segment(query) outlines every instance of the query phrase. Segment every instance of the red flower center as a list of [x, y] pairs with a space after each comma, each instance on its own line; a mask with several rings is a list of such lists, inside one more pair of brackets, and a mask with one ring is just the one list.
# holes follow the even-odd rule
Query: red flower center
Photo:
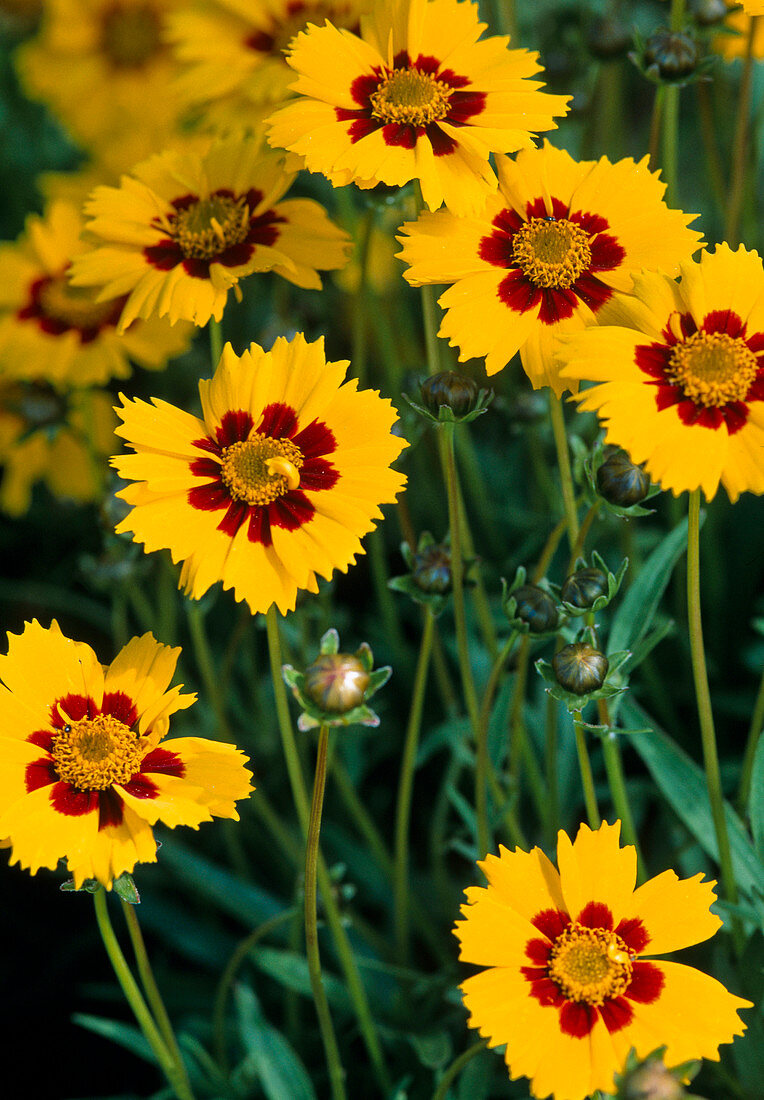
[[96, 292], [91, 288], [72, 287], [65, 270], [56, 275], [48, 275], [36, 280], [29, 286], [27, 303], [16, 313], [19, 320], [34, 320], [43, 332], [56, 337], [72, 330], [78, 335], [82, 344], [90, 343], [106, 328], [115, 328], [126, 299], [122, 297], [104, 302], [96, 302]]

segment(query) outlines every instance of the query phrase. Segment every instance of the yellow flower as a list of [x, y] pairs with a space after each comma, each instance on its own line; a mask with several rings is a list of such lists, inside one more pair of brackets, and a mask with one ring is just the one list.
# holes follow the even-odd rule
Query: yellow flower
[[44, 216], [29, 215], [25, 231], [15, 244], [0, 244], [0, 375], [12, 379], [45, 379], [57, 385], [70, 384], [81, 386], [106, 383], [111, 377], [126, 378], [131, 374], [131, 361], [149, 369], [158, 369], [187, 349], [190, 341], [190, 325], [173, 329], [168, 322], [155, 318], [136, 321], [120, 336], [116, 327], [125, 302], [124, 296], [98, 301], [95, 290], [73, 287], [68, 280], [72, 259], [86, 249], [80, 238], [83, 221], [78, 209], [71, 203], [59, 201], [51, 203]]
[[0, 836], [9, 838], [13, 846], [12, 861], [35, 873], [41, 867], [53, 869], [64, 858], [77, 886], [92, 878], [110, 890], [113, 880], [139, 862], [155, 862], [157, 846], [151, 828], [158, 823], [197, 827], [214, 816], [238, 819], [234, 803], [252, 790], [245, 756], [233, 746], [192, 736], [164, 741], [172, 713], [190, 706], [197, 696], [169, 687], [180, 651], [158, 643], [150, 633], [131, 640], [109, 666], [102, 666], [90, 646], [65, 637], [54, 620], [48, 630], [33, 620], [20, 635], [9, 635], [9, 653], [0, 659], [0, 773]]
[[426, 205], [432, 210], [444, 203], [457, 214], [479, 211], [497, 180], [488, 162], [491, 152], [510, 152], [533, 145], [533, 134], [555, 128], [554, 116], [565, 115], [569, 97], [543, 94], [540, 83], [527, 79], [538, 71], [537, 56], [524, 50], [509, 50], [506, 36], [478, 40], [487, 25], [479, 21], [477, 5], [456, 0], [375, 0], [371, 15], [361, 18], [361, 37], [329, 25], [310, 28], [296, 37], [287, 60], [300, 76], [291, 89], [301, 95], [271, 118], [269, 142], [303, 156], [308, 170], [325, 173], [336, 186], [352, 182], [365, 189], [381, 182], [396, 187], [418, 178]]
[[404, 277], [412, 284], [453, 284], [438, 300], [446, 312], [438, 334], [460, 349], [460, 361], [485, 356], [488, 375], [503, 369], [519, 350], [523, 367], [535, 389], [548, 384], [558, 396], [570, 385], [560, 379], [554, 359], [558, 334], [591, 325], [614, 290], [631, 290], [631, 273], [646, 268], [659, 268], [672, 272], [701, 245], [700, 235], [686, 227], [694, 216], [668, 209], [662, 199], [666, 186], [647, 168], [647, 158], [637, 163], [630, 159], [575, 162], [569, 154], [546, 143], [543, 148], [521, 151], [515, 160], [498, 156], [499, 194], [491, 196], [480, 215], [461, 219], [446, 211], [421, 215], [417, 222], [404, 224], [400, 257], [410, 266]]
[[290, 96], [288, 89], [294, 74], [285, 61], [284, 53], [292, 38], [309, 23], [321, 26], [327, 21], [337, 28], [358, 29], [361, 3], [357, 0], [265, 0], [253, 5], [247, 0], [208, 0], [178, 11], [168, 18], [168, 35], [178, 60], [186, 67], [176, 82], [176, 90], [184, 103], [200, 112], [204, 121], [220, 129], [237, 128], [258, 122]]
[[[764, 3], [755, 3], [751, 0], [741, 9], [731, 10], [724, 23], [725, 29], [740, 32], [736, 34], [717, 34], [713, 40], [713, 48], [728, 61], [744, 57], [748, 47], [748, 38], [751, 26], [751, 16], [764, 13]], [[757, 60], [764, 58], [764, 20], [759, 19], [754, 29], [752, 55]]]
[[377, 391], [358, 391], [355, 379], [342, 384], [348, 362], [326, 363], [322, 339], [309, 345], [300, 333], [291, 342], [279, 337], [270, 353], [254, 344], [239, 358], [227, 344], [213, 380], [200, 382], [203, 420], [155, 399], [153, 405], [123, 398], [121, 435], [137, 453], [112, 459], [121, 477], [137, 482], [118, 494], [133, 507], [116, 531], [131, 531], [147, 551], [169, 548], [174, 562], [184, 561], [180, 582], [195, 599], [219, 580], [257, 614], [275, 603], [282, 612], [294, 609], [298, 588], [317, 592], [317, 575], [329, 578], [335, 569], [345, 571], [363, 549], [360, 540], [382, 516], [378, 504], [393, 501], [406, 482], [404, 476], [388, 468], [407, 443], [390, 432], [398, 413]]
[[100, 245], [74, 262], [72, 281], [76, 286], [102, 286], [101, 298], [122, 294], [128, 297], [118, 327], [121, 332], [137, 317], [168, 316], [172, 323], [184, 318], [202, 326], [212, 317], [221, 320], [229, 289], [251, 272], [272, 271], [303, 288], [321, 289], [319, 271], [344, 267], [351, 239], [331, 221], [321, 205], [309, 199], [280, 200], [295, 177], [284, 170], [284, 156], [261, 148], [257, 140], [239, 137], [213, 143], [206, 153], [169, 151], [148, 159], [123, 178], [120, 188], [98, 187], [84, 209], [91, 217], [86, 228]]
[[487, 968], [461, 984], [469, 1021], [494, 1046], [506, 1044], [505, 1060], [512, 1077], [530, 1077], [532, 1097], [583, 1100], [598, 1089], [612, 1093], [614, 1074], [622, 1069], [631, 1047], [641, 1059], [664, 1044], [668, 1066], [699, 1058], [718, 1059], [718, 1047], [745, 1030], [736, 1010], [752, 1005], [730, 993], [716, 980], [684, 964], [643, 959], [703, 942], [715, 933], [722, 922], [709, 911], [715, 883], [702, 883], [700, 874], [682, 881], [670, 870], [636, 888], [636, 855], [633, 847], [619, 848], [620, 821], [593, 831], [582, 824], [573, 844], [561, 830], [557, 850], [559, 872], [538, 847], [528, 853], [503, 849], [479, 863], [490, 885], [468, 888], [463, 920], [455, 925], [463, 960]]
[[163, 146], [176, 128], [180, 107], [170, 87], [177, 66], [163, 40], [165, 19], [182, 0], [46, 0], [43, 22], [39, 35], [22, 46], [15, 56], [24, 91], [47, 104], [84, 148], [96, 147], [98, 154], [115, 172], [125, 170]]
[[0, 490], [0, 509], [13, 516], [23, 515], [30, 506], [33, 485], [41, 480], [56, 497], [83, 503], [99, 500], [104, 491], [107, 471], [106, 458], [113, 451], [116, 420], [112, 406], [113, 398], [107, 393], [90, 390], [73, 390], [63, 394], [42, 383], [5, 383], [0, 383], [0, 464], [4, 467]]
[[714, 253], [703, 252], [699, 261], [682, 264], [680, 284], [663, 275], [647, 273], [635, 279], [634, 297], [619, 296], [603, 311], [602, 326], [571, 337], [560, 352], [562, 378], [600, 382], [577, 397], [582, 408], [596, 410], [606, 427], [606, 441], [626, 450], [634, 463], [643, 464], [651, 478], [676, 495], [700, 488], [709, 501], [722, 483], [733, 503], [744, 490], [764, 494], [764, 268], [758, 253], [721, 244]]

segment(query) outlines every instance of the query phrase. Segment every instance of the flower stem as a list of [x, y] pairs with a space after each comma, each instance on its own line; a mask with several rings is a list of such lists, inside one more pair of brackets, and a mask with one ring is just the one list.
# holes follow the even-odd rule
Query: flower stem
[[223, 342], [222, 327], [221, 323], [214, 318], [210, 318], [209, 325], [211, 362], [212, 366], [212, 372], [216, 369], [222, 354]]
[[476, 1056], [488, 1047], [488, 1039], [482, 1039], [472, 1045], [453, 1062], [444, 1073], [433, 1095], [432, 1100], [447, 1100], [451, 1085], [467, 1064]]
[[172, 1025], [154, 976], [139, 923], [135, 906], [122, 900], [122, 909], [133, 948], [140, 978], [150, 1007], [164, 1041], [177, 1069], [178, 1078], [184, 1083], [186, 1094], [190, 1095], [191, 1091], [190, 1084]]
[[465, 607], [463, 579], [463, 555], [459, 506], [459, 487], [454, 448], [454, 423], [445, 422], [442, 426], [444, 440], [446, 485], [447, 489], [451, 553], [452, 588], [457, 649], [464, 701], [476, 745], [476, 767], [475, 772], [478, 857], [483, 858], [491, 846], [487, 807], [487, 783], [488, 761], [486, 732], [481, 730], [478, 698], [471, 669]]
[[586, 743], [586, 738], [580, 710], [574, 716], [575, 737], [586, 810], [589, 825], [592, 830], [600, 829], [601, 819], [596, 796], [591, 764]]
[[573, 478], [561, 400], [550, 391], [549, 402], [550, 418], [557, 456], [562, 490], [564, 509], [567, 522], [569, 544], [572, 551], [576, 544], [579, 532], [579, 526]]
[[764, 729], [764, 670], [763, 670], [749, 728], [741, 773], [738, 797], [738, 805], [742, 813], [746, 807], [749, 799], [754, 759], [761, 734]]
[[[635, 848], [637, 859], [638, 882], [644, 882], [647, 876], [645, 866], [634, 823], [625, 782], [617, 733], [613, 732], [605, 732], [601, 739], [604, 760], [613, 807], [617, 816], [621, 820], [623, 840]], [[605, 723], [609, 725], [609, 717]]]
[[670, 207], [675, 207], [678, 203], [678, 137], [679, 115], [679, 88], [675, 85], [666, 85], [663, 112], [663, 135], [662, 175], [666, 183], [665, 203]]
[[408, 887], [410, 814], [417, 752], [426, 686], [433, 641], [435, 618], [428, 607], [424, 616], [424, 623], [405, 738], [398, 790], [395, 831], [394, 894], [394, 914], [398, 955], [399, 961], [404, 965], [409, 959], [409, 891]]
[[750, 147], [748, 137], [753, 75], [754, 43], [759, 16], [751, 16], [738, 100], [738, 106], [733, 145], [732, 160], [725, 238], [730, 247], [734, 248], [739, 244], [740, 222], [745, 188], [746, 168]]
[[696, 489], [690, 494], [689, 503], [687, 559], [687, 601], [690, 650], [708, 793], [718, 848], [722, 882], [727, 900], [735, 905], [738, 898], [726, 821], [716, 740], [704, 649], [700, 597], [700, 563], [699, 540], [700, 514], [700, 490]]
[[185, 1073], [176, 1063], [164, 1040], [132, 974], [116, 937], [108, 910], [106, 891], [100, 887], [94, 895], [95, 914], [100, 934], [116, 977], [128, 1003], [159, 1065], [179, 1100], [194, 1100]]
[[345, 1100], [344, 1074], [322, 978], [317, 925], [317, 873], [320, 833], [326, 777], [329, 728], [322, 724], [319, 733], [319, 740], [306, 848], [304, 902], [305, 937], [309, 976], [330, 1078], [333, 1100]]
[[185, 602], [188, 623], [197, 667], [215, 716], [221, 738], [229, 742], [234, 742], [226, 714], [225, 703], [220, 690], [220, 683], [206, 631], [204, 613], [198, 601], [187, 598]]

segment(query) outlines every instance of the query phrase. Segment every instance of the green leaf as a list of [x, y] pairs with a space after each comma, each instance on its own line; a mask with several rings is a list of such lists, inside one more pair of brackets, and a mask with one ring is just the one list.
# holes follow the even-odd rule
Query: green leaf
[[86, 1014], [75, 1013], [72, 1017], [73, 1023], [112, 1041], [153, 1065], [158, 1064], [149, 1044], [139, 1029], [133, 1025], [118, 1021]]
[[748, 808], [754, 842], [759, 855], [764, 860], [764, 736], [760, 736], [754, 759], [751, 777], [751, 784]]
[[[636, 732], [629, 735], [629, 740], [641, 757], [666, 800], [691, 834], [710, 857], [718, 861], [718, 850], [704, 772], [671, 738], [655, 727], [641, 707], [629, 698], [623, 702], [623, 710], [626, 721], [634, 726], [653, 725], [652, 733]], [[751, 896], [761, 889], [762, 873], [761, 863], [748, 838], [744, 826], [732, 808], [725, 802], [725, 811], [735, 877], [740, 890]]]
[[607, 653], [629, 649], [635, 652], [638, 642], [647, 634], [677, 562], [684, 552], [687, 544], [687, 522], [686, 517], [672, 530], [652, 553], [641, 568], [636, 579], [627, 592], [614, 618], [609, 635]]
[[257, 999], [250, 988], [240, 983], [234, 987], [234, 999], [237, 1008], [240, 1038], [247, 1052], [244, 1062], [237, 1069], [235, 1077], [254, 1075], [259, 1081], [266, 1096], [271, 1100], [316, 1100], [316, 1096], [305, 1068], [290, 1045], [278, 1031], [268, 1023], [262, 1015]]
[[452, 1058], [452, 1041], [447, 1031], [439, 1031], [419, 1035], [412, 1033], [408, 1036], [410, 1042], [414, 1049], [421, 1064], [430, 1070], [441, 1070], [447, 1066]]
[[[288, 950], [262, 946], [250, 954], [250, 958], [253, 964], [285, 987], [308, 997], [312, 997], [312, 992], [307, 962], [304, 956]], [[324, 970], [322, 977], [327, 999], [333, 1007], [351, 1012], [351, 1005], [347, 992], [342, 982], [336, 977]]]

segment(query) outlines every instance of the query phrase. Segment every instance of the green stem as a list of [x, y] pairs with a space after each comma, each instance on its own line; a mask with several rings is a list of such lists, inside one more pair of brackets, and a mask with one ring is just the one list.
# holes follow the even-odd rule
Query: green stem
[[582, 723], [580, 710], [574, 716], [575, 737], [586, 811], [589, 825], [592, 830], [597, 830], [601, 825], [601, 818], [597, 802], [593, 777], [586, 741], [585, 730]]
[[226, 715], [225, 703], [220, 691], [220, 683], [205, 628], [205, 616], [198, 602], [190, 599], [185, 601], [188, 622], [196, 663], [208, 698], [212, 706], [219, 729], [219, 736], [230, 743], [233, 739]]
[[100, 934], [116, 977], [128, 1003], [159, 1065], [179, 1100], [194, 1100], [182, 1063], [177, 1064], [160, 1033], [126, 961], [114, 931], [109, 913], [105, 889], [99, 888], [94, 895], [95, 914]]
[[[633, 846], [636, 850], [638, 879], [640, 883], [646, 880], [646, 870], [634, 823], [624, 777], [618, 735], [614, 732], [607, 732], [601, 738], [603, 754], [610, 792], [615, 812], [622, 824], [622, 837], [625, 842]], [[604, 723], [609, 725], [609, 715]]]
[[656, 171], [659, 167], [659, 156], [661, 129], [665, 104], [665, 85], [658, 85], [656, 89], [653, 102], [648, 148], [648, 152], [651, 170]]
[[183, 1079], [187, 1093], [191, 1091], [190, 1084], [170, 1019], [154, 976], [139, 923], [135, 906], [122, 900], [122, 909], [131, 941], [140, 977], [150, 1008], [157, 1023], [163, 1039], [177, 1067], [179, 1078]]
[[671, 0], [670, 15], [670, 27], [672, 31], [681, 31], [684, 19], [685, 11], [685, 0]]
[[487, 778], [488, 764], [487, 741], [480, 726], [479, 704], [471, 668], [464, 596], [463, 577], [463, 556], [459, 507], [459, 487], [454, 448], [454, 424], [446, 422], [442, 426], [444, 440], [446, 485], [447, 489], [451, 553], [452, 589], [457, 649], [464, 701], [476, 746], [476, 764], [475, 777], [478, 856], [482, 859], [490, 850], [491, 846], [487, 807]]
[[679, 88], [675, 85], [666, 85], [663, 115], [663, 141], [662, 174], [666, 184], [665, 202], [670, 208], [678, 205], [678, 138], [679, 116]]
[[489, 1039], [482, 1039], [474, 1044], [465, 1051], [446, 1069], [433, 1095], [432, 1100], [447, 1100], [450, 1087], [467, 1064], [477, 1055], [487, 1048]]
[[698, 109], [698, 114], [705, 157], [706, 172], [717, 210], [722, 213], [726, 204], [726, 184], [715, 131], [713, 104], [708, 84], [699, 80], [695, 85]]
[[550, 844], [554, 844], [560, 824], [560, 810], [558, 764], [558, 705], [553, 696], [548, 695], [546, 701], [545, 718], [544, 757], [547, 787], [549, 794], [547, 832], [547, 839]]
[[734, 905], [738, 898], [726, 821], [717, 747], [705, 656], [701, 615], [699, 530], [700, 524], [700, 490], [696, 489], [689, 496], [687, 563], [687, 601], [690, 650], [707, 786], [713, 822], [718, 846], [722, 882], [727, 900]]
[[225, 1075], [229, 1074], [225, 1038], [225, 1011], [227, 999], [237, 973], [246, 958], [258, 943], [283, 923], [291, 919], [297, 911], [293, 908], [272, 917], [260, 924], [239, 943], [229, 959], [219, 981], [215, 995], [213, 1011], [213, 1040], [216, 1059]]
[[727, 212], [725, 239], [732, 249], [739, 244], [740, 223], [746, 180], [746, 167], [750, 149], [748, 137], [752, 89], [755, 35], [759, 17], [753, 16], [750, 21], [738, 100], [738, 106], [733, 145], [728, 207]]
[[761, 734], [764, 729], [764, 671], [763, 671], [751, 719], [741, 773], [738, 797], [738, 805], [742, 813], [747, 806], [750, 795], [750, 789], [754, 759]]
[[[374, 1022], [348, 937], [337, 906], [327, 868], [319, 852], [318, 861], [318, 885], [320, 889], [327, 921], [362, 1035], [382, 1091], [386, 1094], [392, 1091]], [[266, 623], [271, 672], [279, 728], [292, 792], [303, 836], [307, 839], [310, 814], [308, 797], [293, 730], [282, 672], [281, 642], [276, 610], [271, 606], [266, 616]]]
[[211, 317], [209, 323], [210, 347], [212, 369], [214, 373], [222, 354], [223, 344], [222, 326], [220, 322]]
[[550, 391], [549, 402], [550, 418], [557, 456], [565, 514], [567, 522], [568, 540], [572, 551], [576, 544], [579, 532], [579, 526], [574, 485], [562, 405], [562, 401]]
[[435, 618], [428, 607], [425, 612], [422, 636], [416, 670], [404, 745], [398, 791], [395, 830], [394, 895], [394, 914], [398, 957], [401, 964], [406, 964], [409, 956], [409, 891], [408, 887], [410, 814], [419, 737], [434, 631]]
[[407, 661], [407, 650], [398, 615], [398, 606], [388, 586], [390, 577], [385, 554], [383, 532], [378, 528], [367, 536], [366, 547], [377, 606], [381, 615], [382, 625], [387, 642], [401, 663]]
[[357, 242], [357, 252], [359, 267], [359, 281], [354, 297], [352, 316], [352, 365], [356, 375], [361, 383], [365, 381], [367, 357], [367, 318], [369, 314], [368, 305], [368, 264], [371, 238], [374, 224], [375, 212], [373, 206], [369, 205], [361, 221], [360, 236]]
[[317, 923], [317, 874], [320, 832], [325, 788], [329, 734], [329, 726], [321, 725], [319, 733], [319, 740], [306, 847], [304, 901], [305, 937], [309, 976], [330, 1078], [333, 1100], [345, 1100], [344, 1074], [322, 978]]
[[600, 511], [602, 499], [600, 498], [591, 505], [586, 514], [579, 530], [575, 543], [571, 551], [569, 566], [569, 573], [574, 570], [578, 558], [583, 556], [587, 536], [594, 520]]

